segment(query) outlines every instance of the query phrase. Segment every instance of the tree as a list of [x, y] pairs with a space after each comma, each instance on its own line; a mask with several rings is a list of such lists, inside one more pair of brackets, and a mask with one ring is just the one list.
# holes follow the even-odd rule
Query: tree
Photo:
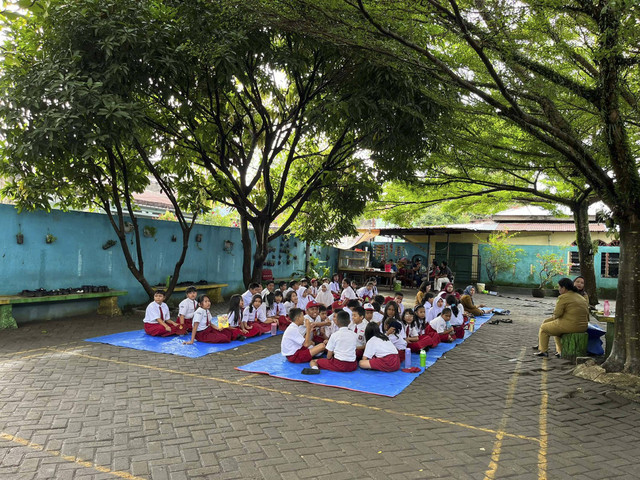
[[637, 100], [633, 93], [637, 89], [639, 59], [637, 48], [640, 26], [637, 21], [640, 6], [635, 0], [546, 0], [529, 0], [507, 3], [496, 0], [430, 0], [426, 2], [369, 2], [359, 0], [340, 2], [275, 2], [275, 7], [289, 20], [300, 13], [301, 4], [317, 13], [305, 17], [305, 28], [316, 19], [315, 29], [326, 37], [335, 37], [337, 29], [351, 43], [392, 52], [402, 62], [428, 70], [464, 93], [464, 102], [486, 118], [500, 119], [517, 128], [522, 135], [541, 142], [574, 167], [587, 186], [609, 207], [620, 231], [621, 251], [616, 318], [616, 334], [611, 355], [604, 364], [607, 370], [640, 374], [640, 235], [640, 179], [637, 149], [640, 120]]
[[509, 235], [508, 232], [497, 232], [489, 235], [488, 241], [488, 245], [486, 249], [485, 268], [490, 283], [495, 284], [498, 275], [503, 272], [506, 272], [514, 268], [519, 261], [518, 255], [524, 253], [524, 249], [516, 248], [509, 244], [509, 239], [514, 237], [516, 234]]
[[[48, 210], [53, 206], [65, 209], [101, 208], [106, 214], [117, 236], [129, 270], [152, 298], [154, 289], [145, 273], [140, 229], [132, 194], [144, 191], [152, 175], [173, 205], [176, 218], [182, 230], [182, 250], [173, 267], [172, 279], [167, 289], [168, 296], [174, 290], [187, 252], [189, 236], [197, 215], [187, 220], [184, 210], [196, 212], [203, 202], [197, 191], [184, 187], [190, 179], [189, 171], [177, 169], [173, 158], [160, 155], [154, 144], [151, 131], [139, 120], [126, 94], [126, 87], [132, 80], [130, 72], [104, 69], [96, 44], [88, 44], [86, 36], [70, 27], [73, 8], [57, 5], [51, 7], [57, 15], [52, 15], [34, 2], [31, 12], [16, 16], [7, 25], [6, 57], [0, 78], [0, 110], [2, 141], [0, 171], [9, 181], [2, 192], [16, 201], [19, 208]], [[131, 35], [114, 17], [99, 26], [112, 35], [126, 37]], [[131, 249], [127, 238], [128, 220], [132, 223], [135, 248]], [[138, 54], [113, 49], [110, 54], [119, 57]], [[92, 49], [94, 55], [81, 57], [77, 53], [84, 48]], [[153, 39], [136, 39], [150, 43]]]

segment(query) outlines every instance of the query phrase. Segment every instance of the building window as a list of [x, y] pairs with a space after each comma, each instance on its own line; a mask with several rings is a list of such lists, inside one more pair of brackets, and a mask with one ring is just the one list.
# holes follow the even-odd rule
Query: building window
[[574, 274], [579, 275], [580, 271], [579, 252], [575, 251], [570, 251], [569, 254], [570, 274]]
[[601, 276], [607, 278], [618, 278], [619, 270], [619, 253], [602, 253], [601, 258]]

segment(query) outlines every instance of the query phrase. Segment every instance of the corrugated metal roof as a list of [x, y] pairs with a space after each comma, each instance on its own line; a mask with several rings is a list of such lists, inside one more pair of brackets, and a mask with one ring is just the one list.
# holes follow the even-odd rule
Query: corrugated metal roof
[[[571, 223], [552, 222], [546, 223], [521, 223], [510, 222], [506, 223], [498, 223], [497, 230], [530, 232], [534, 231], [553, 232], [576, 232], [575, 224]], [[606, 228], [604, 224], [596, 224], [592, 223], [588, 226], [591, 232], [605, 232]]]

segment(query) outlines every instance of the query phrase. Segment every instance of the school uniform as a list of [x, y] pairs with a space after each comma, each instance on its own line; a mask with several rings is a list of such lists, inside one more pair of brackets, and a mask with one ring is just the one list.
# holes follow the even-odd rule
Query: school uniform
[[184, 324], [188, 331], [192, 331], [192, 320], [196, 310], [199, 308], [195, 299], [186, 298], [179, 303], [178, 310], [180, 316], [181, 314], [184, 318]]
[[250, 306], [244, 308], [243, 315], [243, 321], [251, 328], [257, 328], [260, 333], [265, 333], [270, 332], [271, 328], [269, 324], [266, 323], [266, 314], [264, 310], [260, 308], [253, 308]]
[[426, 322], [430, 322], [434, 319], [439, 316], [442, 311], [445, 307], [443, 303], [443, 305], [439, 307], [435, 301], [433, 305], [429, 310], [427, 313], [426, 318]]
[[165, 327], [158, 322], [158, 318], [166, 323], [166, 322], [170, 320], [170, 312], [166, 303], [159, 304], [153, 300], [147, 307], [145, 312], [144, 325], [145, 332], [149, 335], [154, 336], [163, 336], [161, 337], [185, 334], [186, 330], [185, 326], [167, 324], [171, 330], [167, 331]]
[[453, 311], [452, 309], [452, 314], [450, 324], [454, 327], [454, 331], [457, 338], [464, 338], [464, 328], [465, 324], [464, 311], [462, 305], [458, 305], [458, 315], [454, 315]]
[[313, 286], [309, 286], [309, 292], [311, 296], [315, 298], [317, 296], [319, 289], [318, 287]]
[[357, 290], [357, 296], [362, 299], [366, 302], [372, 301], [375, 295], [373, 291], [374, 290], [369, 289], [365, 286]]
[[241, 324], [242, 318], [240, 317], [236, 318], [235, 312], [231, 312], [228, 316], [228, 322], [231, 329], [238, 335], [243, 335], [247, 338], [253, 337], [261, 334], [261, 331], [257, 328], [247, 325], [247, 333], [243, 333], [241, 328]]
[[[451, 342], [450, 334], [444, 333], [447, 328], [446, 321], [440, 316], [439, 316], [429, 322], [429, 327], [435, 331], [439, 336], [441, 342]], [[453, 336], [455, 337], [455, 333]]]
[[212, 317], [210, 311], [200, 307], [195, 311], [193, 318], [193, 324], [196, 329], [195, 339], [201, 342], [208, 343], [228, 343], [238, 337], [238, 332], [233, 330], [235, 329], [227, 328], [220, 330], [217, 329], [218, 323], [217, 317]]
[[329, 287], [330, 291], [335, 293], [339, 295], [341, 291], [341, 286], [339, 282], [330, 282]]
[[405, 326], [406, 337], [418, 337], [418, 340], [413, 342], [407, 342], [407, 347], [414, 353], [418, 353], [422, 350], [426, 348], [431, 348], [435, 346], [441, 342], [438, 335], [429, 334], [425, 334], [425, 331], [417, 327]]
[[252, 301], [254, 294], [253, 294], [248, 290], [241, 295], [245, 306], [246, 307], [250, 305]]
[[287, 317], [287, 312], [284, 303], [274, 303], [269, 311], [269, 317], [277, 317], [278, 319], [279, 328], [282, 330], [285, 330], [291, 322]]
[[297, 304], [289, 301], [286, 302], [284, 302], [285, 313], [287, 317], [288, 316], [289, 316], [291, 308], [297, 308]]
[[305, 309], [306, 311], [307, 304], [313, 300], [313, 298], [307, 295], [306, 297], [299, 295], [298, 297], [298, 301], [297, 308], [299, 308], [304, 311]]
[[330, 339], [332, 334], [338, 331], [340, 327], [335, 323], [332, 318], [330, 325], [324, 327], [325, 336]]
[[315, 301], [320, 304], [324, 305], [330, 308], [333, 302], [334, 302], [334, 298], [330, 291], [329, 290], [325, 291], [320, 290], [316, 296]]
[[381, 323], [384, 317], [384, 316], [382, 313], [374, 311], [372, 321], [376, 323]]
[[[312, 338], [315, 344], [324, 342], [325, 338], [321, 334], [323, 331], [322, 327], [318, 327], [313, 330]], [[323, 321], [318, 314], [315, 318], [307, 314], [303, 317], [311, 323], [320, 323]], [[299, 327], [299, 329], [302, 335], [306, 335], [306, 325], [304, 324]]]
[[294, 323], [291, 323], [284, 332], [281, 344], [281, 354], [286, 357], [289, 362], [296, 363], [303, 363], [310, 362], [312, 358], [309, 348], [304, 346], [305, 338], [299, 331], [299, 326]]
[[366, 341], [364, 334], [366, 328], [368, 324], [367, 320], [363, 318], [362, 323], [356, 324], [352, 321], [348, 327], [349, 330], [356, 334], [357, 341], [356, 348], [356, 355], [358, 360], [362, 358]]
[[405, 309], [405, 305], [404, 307], [403, 303], [398, 303], [398, 306], [399, 316], [402, 318], [403, 313]]
[[403, 327], [399, 332], [389, 335], [389, 339], [394, 345], [398, 351], [399, 356], [401, 361], [404, 361], [407, 346], [406, 335], [405, 329]]
[[349, 372], [357, 370], [356, 351], [356, 347], [358, 339], [357, 335], [347, 327], [341, 327], [332, 335], [327, 344], [327, 351], [333, 352], [333, 356], [331, 359], [321, 358], [316, 361], [319, 368], [324, 369], [341, 372]]
[[399, 370], [401, 362], [399, 356], [399, 352], [392, 342], [383, 340], [377, 337], [372, 337], [366, 344], [363, 356], [369, 359], [371, 369], [380, 371], [391, 372]]

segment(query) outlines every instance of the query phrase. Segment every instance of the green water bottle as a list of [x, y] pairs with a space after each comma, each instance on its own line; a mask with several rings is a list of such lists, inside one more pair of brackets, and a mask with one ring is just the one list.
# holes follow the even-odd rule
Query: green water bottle
[[420, 367], [425, 368], [426, 366], [426, 352], [424, 349], [420, 351]]

